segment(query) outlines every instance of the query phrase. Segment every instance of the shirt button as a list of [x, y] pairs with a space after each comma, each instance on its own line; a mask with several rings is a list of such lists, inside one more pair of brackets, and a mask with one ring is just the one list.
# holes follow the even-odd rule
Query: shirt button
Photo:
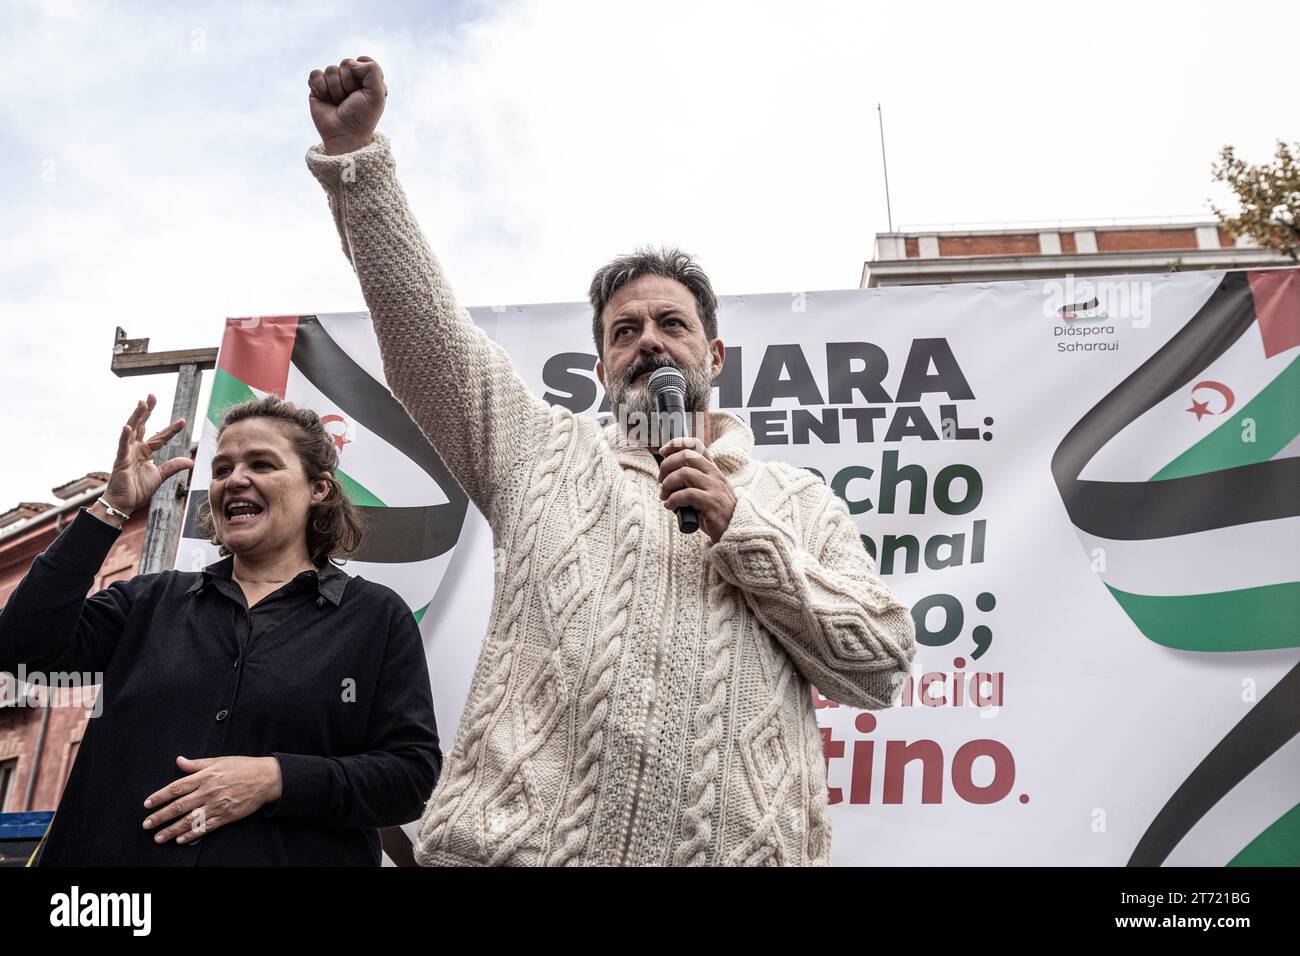
[[229, 710], [224, 708], [218, 712], [215, 716], [216, 721], [220, 722], [224, 720], [228, 716]]
[[325, 602], [325, 598], [323, 596], [318, 598], [316, 602], [317, 606], [324, 606]]

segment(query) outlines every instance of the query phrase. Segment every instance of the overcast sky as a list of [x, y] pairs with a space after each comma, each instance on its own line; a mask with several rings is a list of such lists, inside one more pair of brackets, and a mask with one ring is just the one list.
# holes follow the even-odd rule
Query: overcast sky
[[895, 225], [1206, 214], [1213, 158], [1225, 142], [1255, 161], [1267, 159], [1277, 138], [1300, 139], [1293, 42], [1300, 33], [1300, 3], [1001, 3], [631, 2], [265, 3], [102, 3], [2, 1], [0, 11], [6, 80], [0, 106], [0, 305], [4, 333], [0, 404], [7, 416], [0, 510], [24, 500], [51, 500], [50, 487], [110, 465], [119, 425], [146, 389], [159, 393], [158, 427], [171, 403], [172, 379], [116, 379], [108, 369], [115, 325], [161, 349], [218, 345], [224, 316], [358, 310], [365, 307], [303, 153], [316, 139], [307, 108], [307, 73], [344, 57], [368, 54], [383, 64], [392, 94], [380, 128], [392, 138], [401, 176], [426, 232], [466, 305], [581, 300], [596, 265], [643, 242], [671, 241], [697, 254], [723, 294], [853, 288], [886, 220], [875, 103], [884, 104]]

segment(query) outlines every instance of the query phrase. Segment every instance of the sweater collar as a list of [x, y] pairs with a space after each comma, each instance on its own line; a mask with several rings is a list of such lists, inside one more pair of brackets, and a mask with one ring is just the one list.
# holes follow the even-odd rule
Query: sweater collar
[[[754, 438], [751, 429], [739, 416], [729, 411], [713, 410], [707, 413], [713, 440], [709, 448], [715, 462], [724, 475], [735, 476], [749, 463], [754, 445]], [[630, 442], [623, 426], [615, 419], [603, 428], [605, 438], [621, 465], [639, 470], [657, 476], [660, 468], [654, 454], [648, 447]]]

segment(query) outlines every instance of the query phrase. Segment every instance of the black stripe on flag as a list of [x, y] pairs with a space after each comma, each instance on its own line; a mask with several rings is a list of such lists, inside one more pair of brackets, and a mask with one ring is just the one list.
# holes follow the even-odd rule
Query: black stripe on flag
[[1300, 664], [1290, 670], [1209, 753], [1179, 787], [1149, 825], [1128, 862], [1129, 866], [1160, 866], [1182, 839], [1207, 812], [1269, 757], [1300, 732], [1300, 709], [1295, 704], [1300, 698]]
[[424, 560], [449, 551], [459, 538], [469, 500], [429, 441], [394, 396], [362, 368], [330, 337], [315, 316], [302, 316], [299, 321], [291, 361], [311, 383], [353, 419], [413, 461], [436, 482], [448, 499], [448, 504], [418, 507], [362, 509], [367, 521], [365, 556], [357, 552], [355, 560], [394, 563]]

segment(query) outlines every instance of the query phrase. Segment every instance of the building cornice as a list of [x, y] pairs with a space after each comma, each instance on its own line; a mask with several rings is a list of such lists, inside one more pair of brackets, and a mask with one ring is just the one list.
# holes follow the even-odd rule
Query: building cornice
[[991, 281], [1071, 275], [1095, 275], [1163, 272], [1214, 269], [1235, 269], [1295, 265], [1291, 260], [1270, 249], [1251, 247], [1228, 248], [1013, 256], [977, 256], [900, 259], [869, 261], [864, 264], [860, 288], [874, 288], [882, 285], [937, 284], [983, 280]]

